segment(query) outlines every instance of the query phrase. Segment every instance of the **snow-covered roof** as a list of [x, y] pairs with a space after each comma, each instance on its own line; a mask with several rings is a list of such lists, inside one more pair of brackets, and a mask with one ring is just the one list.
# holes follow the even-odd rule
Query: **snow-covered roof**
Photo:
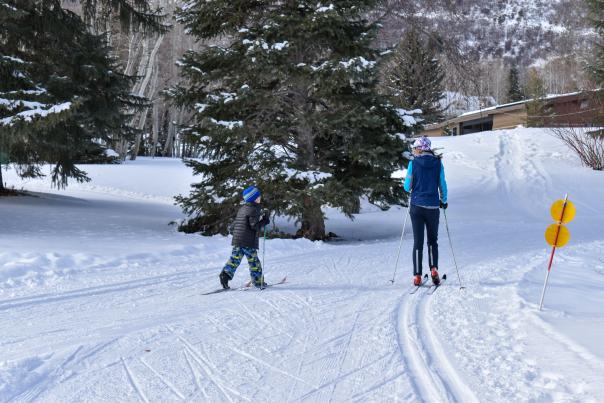
[[[458, 116], [460, 118], [475, 114], [493, 111], [516, 106], [522, 105], [528, 102], [533, 101], [533, 97], [525, 100], [509, 103], [494, 106], [490, 107], [467, 112]], [[552, 100], [567, 97], [580, 95], [586, 93], [583, 91], [574, 92], [562, 94], [549, 94], [543, 99], [548, 100]]]
[[[443, 127], [448, 124], [467, 120], [468, 117], [485, 117], [495, 111], [499, 112], [503, 110], [518, 109], [528, 102], [533, 101], [533, 97], [525, 100], [503, 104], [469, 111], [458, 116], [449, 119], [443, 122], [428, 125], [424, 128], [429, 130]], [[549, 94], [543, 98], [549, 101], [569, 97], [577, 97], [590, 91], [576, 91], [578, 92], [573, 92], [561, 94]], [[591, 92], [602, 91], [600, 89]]]

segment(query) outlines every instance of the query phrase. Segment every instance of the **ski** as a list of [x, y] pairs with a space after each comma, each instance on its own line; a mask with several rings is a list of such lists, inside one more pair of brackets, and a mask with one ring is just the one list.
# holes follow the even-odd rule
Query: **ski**
[[[249, 281], [245, 283], [242, 286], [234, 288], [222, 288], [201, 294], [202, 295], [209, 295], [216, 294], [229, 291], [236, 291], [234, 290], [244, 291], [248, 290], [252, 288], [252, 283], [253, 282]], [[262, 290], [266, 288], [274, 286], [283, 284], [287, 282], [287, 277], [282, 278], [279, 282], [270, 284], [265, 284], [264, 287], [258, 289]]]
[[419, 286], [414, 285], [412, 289], [409, 293], [410, 294], [415, 294], [420, 288], [424, 287], [426, 282], [427, 282], [428, 276], [429, 275], [425, 274], [422, 279], [422, 281]]
[[252, 285], [251, 281], [249, 281], [240, 289], [245, 290], [254, 288], [258, 288], [259, 290], [263, 290], [270, 287], [283, 284], [287, 282], [287, 276], [283, 278], [278, 282], [274, 283], [266, 284], [265, 283], [263, 287], [252, 287]]
[[432, 295], [446, 280], [447, 278], [446, 274], [444, 274], [440, 281], [439, 285], [431, 285], [427, 293], [428, 295]]
[[203, 293], [200, 295], [209, 295], [216, 294], [224, 292], [238, 290], [242, 290], [246, 289], [246, 284], [243, 285], [239, 287], [233, 288], [222, 288], [214, 290], [209, 292]]

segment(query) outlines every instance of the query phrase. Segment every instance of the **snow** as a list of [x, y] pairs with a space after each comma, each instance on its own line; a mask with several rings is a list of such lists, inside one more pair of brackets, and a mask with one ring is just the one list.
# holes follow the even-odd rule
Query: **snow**
[[280, 51], [288, 47], [289, 46], [289, 42], [287, 41], [282, 41], [284, 42], [279, 42], [272, 45], [271, 49], [275, 50]]
[[418, 116], [416, 117], [412, 115], [422, 115], [422, 109], [409, 110], [411, 111], [400, 108], [395, 109], [395, 110], [399, 117], [407, 127], [412, 127], [424, 120]]
[[19, 58], [18, 58], [11, 56], [5, 55], [4, 55], [0, 56], [3, 59], [14, 62], [15, 63], [21, 64], [25, 64], [26, 62]]
[[42, 88], [38, 88], [34, 90], [23, 90], [4, 92], [0, 92], [0, 95], [6, 95], [10, 94], [12, 95], [16, 94], [35, 95], [41, 95], [47, 92], [47, 90]]
[[33, 101], [17, 100], [10, 99], [0, 98], [0, 105], [6, 107], [6, 109], [11, 110], [15, 109], [19, 107], [23, 107], [29, 109], [35, 109], [46, 108], [48, 105]]
[[181, 5], [181, 10], [183, 11], [187, 11], [197, 6], [197, 0], [192, 0], [190, 1], [185, 3]]
[[327, 67], [331, 65], [332, 64], [328, 61], [326, 61], [321, 64], [317, 66], [313, 65], [311, 65], [311, 69], [314, 71], [318, 71], [322, 70]]
[[0, 5], [1, 5], [13, 11], [18, 11], [17, 8], [14, 7], [10, 5], [5, 3], [6, 2], [1, 2]]
[[[237, 99], [237, 93], [221, 92], [218, 94], [211, 94], [206, 97], [211, 101], [216, 103], [221, 102], [225, 104], [233, 101]], [[202, 104], [197, 104], [200, 105]]]
[[[51, 114], [60, 113], [70, 109], [72, 104], [71, 102], [60, 103], [62, 104], [53, 105], [49, 108], [48, 105], [43, 105], [42, 107], [38, 107], [18, 113], [15, 115], [0, 119], [0, 125], [6, 126], [10, 126], [14, 125], [17, 121], [21, 121], [30, 122], [35, 118], [41, 117], [42, 118], [46, 117]], [[30, 104], [32, 107], [39, 103], [31, 102], [25, 102], [21, 104]], [[47, 107], [47, 109], [43, 108]]]
[[273, 51], [281, 51], [290, 46], [288, 41], [277, 42], [271, 45], [263, 40], [257, 40], [243, 39], [242, 42], [243, 45], [252, 45], [247, 48], [247, 52], [251, 52], [257, 49], [262, 49], [270, 52]]
[[319, 2], [318, 8], [314, 11], [316, 11], [316, 13], [323, 13], [334, 10], [334, 6], [335, 5], [331, 4], [328, 6], [321, 6]]
[[115, 150], [111, 149], [107, 149], [105, 150], [105, 154], [107, 157], [111, 157], [116, 158], [120, 156]]
[[292, 169], [287, 169], [286, 167], [285, 171], [287, 176], [287, 180], [296, 179], [300, 179], [307, 180], [313, 184], [318, 183], [324, 180], [332, 177], [332, 174], [324, 172], [316, 171], [300, 171]]
[[[317, 66], [318, 65], [312, 65], [310, 66], [313, 71], [320, 71], [329, 68], [336, 69], [340, 67], [347, 69], [349, 69], [352, 67], [358, 72], [370, 69], [376, 66], [376, 61], [367, 61], [364, 57], [360, 56], [349, 59], [341, 60], [335, 67], [330, 61], [326, 61]], [[305, 64], [301, 63], [296, 66], [301, 67], [305, 66]]]
[[[432, 139], [434, 146], [442, 148], [449, 187], [449, 207], [440, 220], [440, 268], [449, 280], [430, 297], [424, 289], [410, 296], [412, 238], [407, 224], [395, 284], [390, 284], [406, 210], [398, 207], [385, 212], [364, 202], [353, 223], [331, 208], [325, 208], [327, 229], [340, 235], [341, 241], [266, 240], [265, 274], [269, 283], [288, 275], [288, 283], [263, 291], [234, 291], [205, 297], [200, 294], [219, 287], [217, 276], [231, 250], [230, 238], [180, 234], [171, 224], [184, 218], [171, 196], [189, 193], [189, 185], [196, 180], [179, 160], [144, 158], [118, 165], [82, 165], [92, 178], [91, 183], [71, 185], [66, 191], [51, 190], [48, 180], [18, 180], [12, 170], [2, 172], [7, 183], [36, 192], [36, 197], [0, 197], [0, 391], [0, 401], [329, 401], [598, 402], [604, 394], [601, 374], [604, 369], [604, 298], [603, 173], [588, 169], [562, 144], [544, 129], [519, 129]], [[567, 193], [577, 208], [577, 217], [568, 225], [572, 241], [556, 254], [542, 313], [537, 309], [550, 251], [542, 236], [550, 222], [549, 205]], [[465, 290], [460, 292], [445, 225], [447, 222]], [[232, 283], [235, 287], [248, 280], [247, 263], [243, 263]], [[293, 230], [296, 224], [281, 218], [276, 221], [282, 230]]]
[[369, 61], [364, 58], [365, 57], [360, 56], [348, 60], [342, 61], [340, 61], [340, 65], [344, 67], [345, 68], [350, 68], [351, 66], [355, 66], [357, 71], [361, 72], [362, 70], [369, 69], [373, 68], [376, 64], [376, 62], [374, 61]]
[[231, 130], [238, 127], [243, 127], [243, 121], [230, 121], [218, 120], [211, 118], [210, 119], [214, 124], [222, 126], [227, 128]]
[[187, 65], [185, 66], [190, 70], [194, 71], [201, 74], [201, 75], [205, 75], [206, 73], [201, 69], [195, 66]]
[[410, 127], [412, 127], [416, 125], [417, 123], [416, 119], [413, 117], [408, 115], [404, 115], [400, 117], [403, 119], [405, 126]]
[[200, 103], [196, 103], [194, 106], [195, 110], [199, 113], [203, 113], [208, 106], [209, 106], [208, 104]]

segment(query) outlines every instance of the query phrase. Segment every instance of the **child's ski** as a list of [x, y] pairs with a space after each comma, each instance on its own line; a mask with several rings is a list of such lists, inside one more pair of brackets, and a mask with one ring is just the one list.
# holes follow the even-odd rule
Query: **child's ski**
[[[201, 294], [202, 295], [208, 295], [221, 293], [223, 292], [236, 290], [243, 291], [247, 290], [252, 288], [252, 284], [251, 280], [239, 287], [233, 288], [222, 288]], [[277, 285], [283, 284], [287, 282], [287, 277], [284, 277], [283, 279], [276, 283], [269, 284], [265, 284], [264, 287], [263, 287], [259, 289], [263, 289]]]
[[209, 292], [203, 293], [200, 295], [208, 295], [220, 293], [228, 291], [238, 290], [242, 290], [246, 289], [247, 285], [246, 284], [242, 285], [244, 286], [233, 288], [222, 288], [214, 290]]
[[274, 286], [283, 284], [287, 282], [287, 276], [275, 283], [269, 283], [263, 285], [265, 286], [261, 287], [253, 287], [251, 281], [249, 281], [241, 288], [242, 290], [254, 288], [258, 288], [260, 290]]

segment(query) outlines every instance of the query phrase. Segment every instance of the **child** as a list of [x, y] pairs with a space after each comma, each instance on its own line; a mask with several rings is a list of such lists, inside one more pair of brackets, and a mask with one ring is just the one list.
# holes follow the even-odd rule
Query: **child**
[[259, 231], [270, 222], [268, 217], [268, 213], [262, 213], [260, 205], [261, 199], [261, 192], [256, 186], [250, 186], [243, 191], [243, 198], [245, 203], [239, 210], [232, 226], [233, 239], [232, 240], [233, 249], [230, 257], [219, 276], [221, 285], [227, 290], [229, 287], [228, 282], [232, 279], [243, 257], [246, 256], [248, 261], [252, 282], [255, 287], [263, 288], [265, 285], [260, 261], [258, 257], [259, 241]]
[[439, 222], [439, 208], [447, 209], [447, 186], [442, 162], [431, 149], [431, 141], [425, 137], [416, 139], [412, 146], [415, 159], [408, 164], [408, 171], [404, 184], [405, 191], [411, 192], [411, 198], [409, 212], [411, 218], [414, 236], [413, 257], [414, 275], [413, 282], [417, 287], [421, 284], [424, 231], [424, 227], [427, 231], [428, 256], [430, 272], [433, 283], [438, 286], [440, 282], [438, 271], [438, 246], [437, 242]]

